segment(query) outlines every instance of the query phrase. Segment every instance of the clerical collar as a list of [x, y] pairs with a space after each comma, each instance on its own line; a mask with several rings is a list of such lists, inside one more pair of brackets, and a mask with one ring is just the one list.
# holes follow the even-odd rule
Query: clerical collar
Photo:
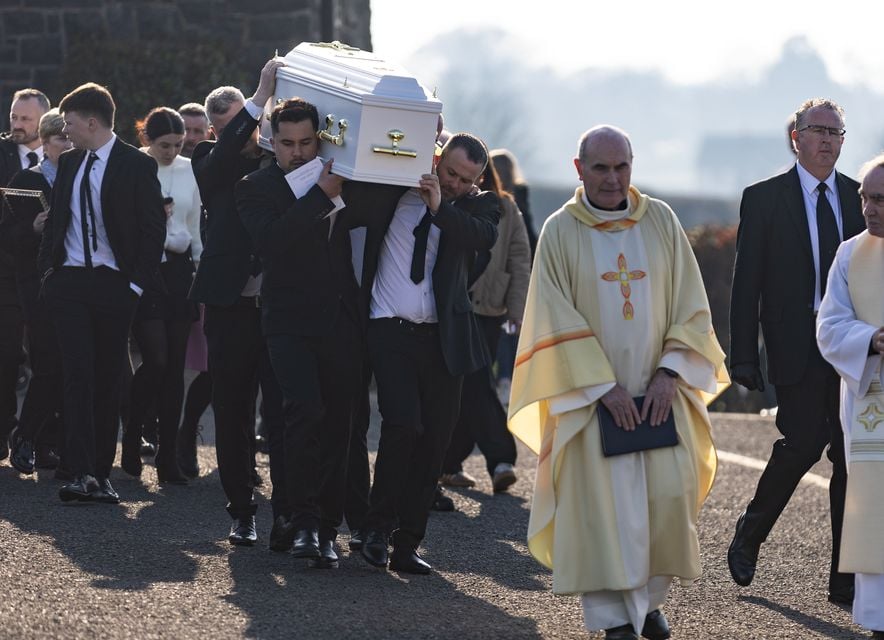
[[582, 200], [585, 207], [597, 217], [607, 221], [614, 221], [623, 219], [627, 217], [631, 214], [632, 210], [631, 202], [628, 198], [621, 203], [622, 209], [611, 211], [600, 208], [589, 200], [584, 190], [582, 194]]

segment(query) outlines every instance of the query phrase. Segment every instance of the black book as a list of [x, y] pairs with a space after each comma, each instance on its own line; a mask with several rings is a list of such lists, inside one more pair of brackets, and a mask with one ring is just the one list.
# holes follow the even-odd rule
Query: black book
[[[605, 457], [609, 457], [646, 450], [674, 446], [678, 444], [678, 439], [672, 409], [665, 421], [656, 427], [652, 427], [650, 423], [650, 417], [638, 425], [634, 431], [627, 431], [617, 426], [611, 413], [602, 403], [598, 401], [598, 419], [601, 437], [602, 450]], [[644, 400], [644, 396], [633, 399], [637, 407], [641, 408]]]
[[37, 214], [48, 209], [49, 205], [43, 192], [39, 190], [31, 190], [11, 188], [0, 188], [0, 193], [2, 193], [2, 200], [1, 205], [5, 203], [5, 207], [14, 218], [21, 219], [25, 217], [29, 220], [33, 220]]

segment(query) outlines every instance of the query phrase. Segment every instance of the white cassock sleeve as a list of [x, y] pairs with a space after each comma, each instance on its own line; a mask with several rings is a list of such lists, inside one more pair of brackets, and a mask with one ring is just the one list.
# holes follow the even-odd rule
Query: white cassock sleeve
[[867, 392], [875, 371], [880, 362], [881, 355], [868, 356], [871, 339], [877, 328], [858, 319], [852, 304], [848, 288], [847, 275], [853, 248], [856, 243], [846, 242], [840, 246], [830, 270], [825, 294], [819, 309], [817, 321], [817, 339], [822, 356], [835, 368], [851, 392], [856, 396], [864, 396]]

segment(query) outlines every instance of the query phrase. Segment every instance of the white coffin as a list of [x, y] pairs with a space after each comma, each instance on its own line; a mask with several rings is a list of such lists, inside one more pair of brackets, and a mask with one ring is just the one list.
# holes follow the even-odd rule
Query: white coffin
[[423, 87], [407, 71], [368, 52], [336, 42], [331, 43], [301, 43], [283, 58], [287, 66], [278, 69], [276, 92], [267, 109], [261, 128], [260, 145], [271, 150], [269, 111], [280, 100], [297, 96], [315, 105], [320, 115], [320, 156], [335, 159], [333, 173], [355, 180], [416, 187], [421, 174], [431, 172], [438, 118], [443, 104]]

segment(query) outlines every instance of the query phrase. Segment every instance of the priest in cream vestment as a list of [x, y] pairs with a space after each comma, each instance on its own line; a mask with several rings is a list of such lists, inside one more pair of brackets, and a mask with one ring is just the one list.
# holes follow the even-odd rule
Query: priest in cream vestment
[[[531, 555], [553, 571], [553, 592], [581, 595], [587, 629], [606, 629], [606, 638], [669, 638], [669, 628], [660, 610], [674, 577], [688, 584], [701, 574], [697, 528], [698, 512], [711, 487], [717, 465], [705, 400], [727, 382], [723, 353], [713, 332], [709, 307], [699, 269], [685, 233], [670, 207], [631, 186], [632, 149], [627, 135], [617, 128], [602, 125], [584, 133], [575, 162], [582, 183], [573, 198], [547, 220], [538, 245], [518, 350], [510, 398], [510, 429], [540, 456], [527, 538]], [[611, 409], [618, 424], [630, 429], [646, 413], [655, 425], [673, 411], [679, 445], [604, 458], [596, 413], [599, 401]], [[647, 396], [643, 407], [631, 402], [636, 396]]]
[[841, 375], [841, 422], [843, 426], [848, 474], [839, 571], [855, 573], [854, 622], [874, 631], [875, 638], [884, 638], [884, 368], [881, 363], [884, 350], [884, 154], [864, 166], [860, 193], [867, 230], [840, 245], [830, 272], [825, 295], [818, 311], [817, 336], [821, 354]]

